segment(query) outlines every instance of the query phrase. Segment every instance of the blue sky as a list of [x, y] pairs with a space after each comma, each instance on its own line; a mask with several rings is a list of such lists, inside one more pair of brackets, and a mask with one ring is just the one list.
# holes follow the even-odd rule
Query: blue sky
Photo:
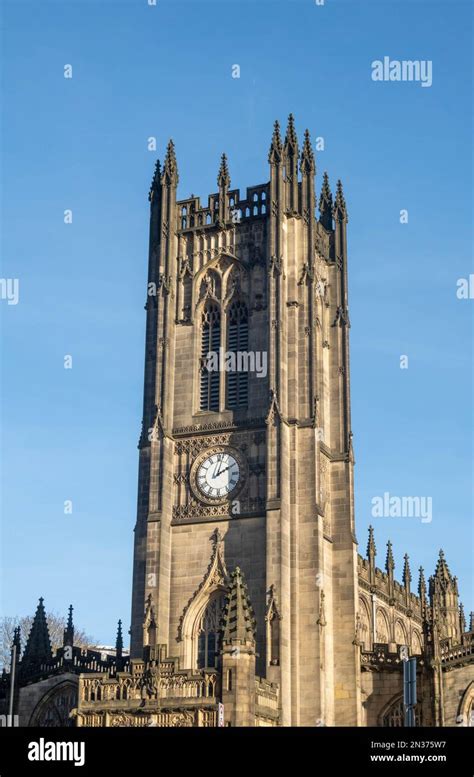
[[[220, 153], [227, 152], [233, 186], [243, 187], [268, 181], [267, 155], [274, 119], [294, 113], [300, 138], [305, 128], [325, 140], [325, 150], [317, 154], [318, 190], [323, 171], [343, 179], [349, 212], [349, 261], [353, 429], [356, 458], [356, 526], [361, 551], [365, 552], [367, 526], [374, 523], [379, 565], [384, 566], [386, 539], [393, 540], [397, 575], [401, 577], [403, 553], [409, 551], [415, 585], [420, 563], [430, 575], [442, 546], [453, 573], [457, 574], [466, 610], [473, 609], [472, 380], [472, 300], [456, 299], [456, 281], [472, 274], [472, 31], [469, 2], [379, 2], [327, 0], [322, 8], [310, 0], [197, 2], [173, 0], [110, 2], [6, 2], [3, 8], [2, 277], [20, 278], [20, 301], [16, 306], [2, 301], [2, 612], [9, 614], [31, 614], [41, 594], [50, 610], [64, 612], [72, 601], [77, 622], [103, 643], [114, 641], [117, 618], [129, 623], [132, 550], [142, 392], [148, 221], [147, 193], [157, 153], [147, 151], [147, 138], [156, 136], [160, 158], [169, 137], [176, 141], [181, 197], [215, 191]], [[433, 84], [372, 82], [371, 61], [385, 57], [433, 61]], [[434, 520], [428, 524], [414, 518], [371, 518], [371, 499], [387, 491], [394, 495], [431, 496]], [[63, 211], [73, 210], [73, 224], [63, 224]], [[65, 63], [73, 66], [72, 80], [62, 77]], [[73, 514], [64, 515], [64, 500], [73, 500]], [[241, 78], [231, 78], [232, 64], [240, 64]], [[63, 369], [65, 354], [72, 355], [73, 369]], [[400, 355], [408, 355], [409, 369], [400, 370]], [[400, 224], [400, 209], [408, 209], [408, 224]]]

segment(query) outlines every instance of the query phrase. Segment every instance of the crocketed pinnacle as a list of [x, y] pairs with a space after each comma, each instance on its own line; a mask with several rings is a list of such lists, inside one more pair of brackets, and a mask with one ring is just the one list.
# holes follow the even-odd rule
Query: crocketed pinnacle
[[36, 611], [30, 632], [25, 647], [22, 662], [23, 669], [28, 664], [46, 660], [52, 658], [52, 651], [47, 621], [42, 597], [41, 597]]
[[385, 566], [387, 573], [393, 572], [395, 565], [393, 556], [392, 545], [390, 539], [387, 543], [387, 549], [386, 562]]
[[63, 644], [72, 646], [74, 643], [74, 636], [73, 613], [73, 607], [74, 606], [70, 605], [68, 611], [68, 615], [66, 628], [64, 629], [63, 638]]
[[425, 603], [426, 597], [426, 584], [423, 567], [420, 567], [419, 570], [418, 593], [421, 600]]
[[122, 622], [119, 618], [118, 624], [116, 640], [116, 654], [117, 658], [122, 658], [123, 646], [122, 623]]
[[329, 180], [327, 172], [324, 172], [323, 176], [323, 180], [319, 202], [320, 220], [324, 227], [328, 230], [332, 228], [333, 197], [330, 189]]
[[156, 159], [155, 167], [153, 176], [148, 195], [148, 199], [151, 203], [158, 192], [161, 178], [161, 167], [159, 159]]
[[372, 526], [370, 524], [369, 529], [369, 537], [367, 547], [367, 556], [370, 560], [370, 558], [375, 558], [376, 554], [376, 548], [374, 538], [374, 531]]
[[281, 161], [283, 148], [280, 132], [280, 125], [277, 119], [274, 123], [274, 127], [269, 154], [268, 160], [270, 164], [276, 164]]
[[298, 142], [294, 122], [294, 118], [292, 113], [289, 114], [285, 140], [285, 148], [290, 147], [297, 150], [298, 146]]
[[230, 184], [230, 177], [228, 167], [227, 158], [225, 153], [223, 153], [221, 159], [220, 166], [218, 174], [217, 181], [219, 188], [228, 188]]
[[452, 578], [445, 556], [444, 551], [440, 548], [439, 556], [435, 571], [434, 577], [440, 580], [444, 580], [448, 582], [452, 582]]
[[333, 212], [335, 216], [339, 216], [343, 218], [347, 218], [347, 211], [346, 204], [343, 192], [342, 181], [339, 179], [337, 182], [336, 195]]
[[303, 174], [307, 175], [314, 174], [315, 170], [315, 159], [311, 143], [310, 134], [308, 129], [306, 129], [304, 135], [304, 141], [301, 156], [300, 165], [300, 169]]
[[236, 640], [243, 642], [254, 641], [255, 637], [255, 629], [256, 623], [251, 605], [248, 596], [247, 587], [244, 581], [243, 576], [238, 566], [231, 575], [231, 581], [224, 614], [224, 622], [223, 641], [229, 643]]
[[404, 559], [403, 577], [402, 577], [405, 587], [409, 587], [410, 583], [412, 579], [410, 567], [409, 562], [409, 558], [408, 554], [405, 554]]
[[167, 148], [164, 164], [163, 173], [161, 179], [161, 183], [164, 185], [172, 185], [176, 186], [179, 180], [177, 163], [174, 144], [172, 139], [170, 139]]

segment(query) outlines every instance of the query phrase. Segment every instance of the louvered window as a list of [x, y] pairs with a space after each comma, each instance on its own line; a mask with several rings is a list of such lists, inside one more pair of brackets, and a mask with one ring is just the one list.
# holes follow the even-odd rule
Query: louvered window
[[[218, 367], [220, 356], [221, 332], [220, 308], [215, 304], [211, 303], [206, 306], [202, 316], [202, 332], [200, 378], [200, 409], [219, 412], [219, 393], [220, 373]], [[208, 359], [209, 354], [215, 354], [215, 358], [210, 363]], [[212, 367], [215, 369], [209, 369], [209, 365]]]
[[[248, 315], [247, 308], [244, 303], [239, 301], [232, 304], [229, 310], [228, 317], [228, 337], [227, 352], [234, 352], [236, 357], [234, 361], [235, 366], [247, 367], [246, 359], [239, 358], [239, 353], [248, 352]], [[245, 407], [248, 403], [248, 371], [238, 371], [237, 369], [227, 372], [227, 408]]]

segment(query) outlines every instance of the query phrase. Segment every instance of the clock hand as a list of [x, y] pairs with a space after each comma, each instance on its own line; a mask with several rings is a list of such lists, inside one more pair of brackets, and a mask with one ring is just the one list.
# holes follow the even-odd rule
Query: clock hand
[[214, 471], [212, 477], [213, 479], [219, 476], [220, 472], [221, 472], [220, 467], [222, 462], [220, 461], [218, 461], [214, 469]]
[[232, 465], [228, 465], [228, 466], [221, 470], [220, 470], [218, 474], [221, 474], [225, 472], [229, 469], [230, 469], [231, 466], [234, 466]]

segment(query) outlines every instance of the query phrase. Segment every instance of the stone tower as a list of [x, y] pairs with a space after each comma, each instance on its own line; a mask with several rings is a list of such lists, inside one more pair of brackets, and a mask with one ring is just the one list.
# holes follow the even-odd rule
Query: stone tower
[[[353, 459], [350, 408], [346, 206], [340, 181], [333, 199], [326, 173], [322, 181], [318, 219], [315, 186], [315, 160], [308, 131], [300, 151], [292, 115], [283, 140], [276, 121], [269, 153], [270, 181], [247, 188], [244, 198], [232, 187], [227, 159], [223, 154], [217, 178], [218, 189], [203, 207], [196, 196], [177, 201], [178, 169], [173, 142], [169, 143], [163, 168], [157, 163], [150, 191], [150, 222], [143, 420], [139, 449], [138, 514], [135, 535], [131, 657], [158, 656], [162, 647], [186, 669], [236, 668], [238, 699], [232, 707], [234, 725], [245, 712], [245, 677], [259, 676], [279, 685], [282, 725], [357, 725], [360, 721], [360, 666], [355, 642], [357, 601], [357, 558], [354, 532]], [[238, 625], [229, 624], [229, 596], [238, 610]], [[253, 684], [249, 681], [247, 710], [253, 705]]]

